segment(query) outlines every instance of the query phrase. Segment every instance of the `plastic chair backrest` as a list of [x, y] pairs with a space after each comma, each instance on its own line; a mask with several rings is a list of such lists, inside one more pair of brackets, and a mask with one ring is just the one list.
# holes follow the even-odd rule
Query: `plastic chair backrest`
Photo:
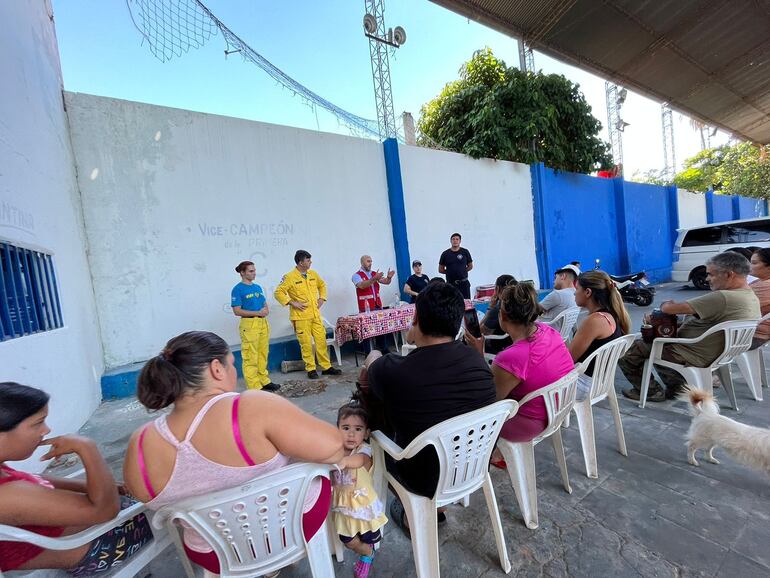
[[557, 317], [545, 323], [560, 332], [563, 340], [568, 340], [571, 336], [572, 331], [577, 321], [580, 311], [580, 307], [571, 307], [560, 313]]
[[544, 431], [535, 438], [532, 442], [537, 443], [551, 435], [562, 423], [571, 411], [575, 401], [578, 377], [582, 369], [582, 364], [576, 364], [575, 368], [557, 381], [547, 386], [532, 392], [519, 401], [520, 407], [537, 397], [542, 397], [546, 408], [548, 419], [548, 424]]
[[199, 533], [214, 550], [220, 561], [222, 574], [251, 575], [262, 575], [261, 569], [283, 562], [287, 564], [306, 556], [306, 549], [302, 526], [302, 516], [305, 497], [311, 482], [317, 476], [328, 476], [329, 466], [303, 463], [288, 466], [237, 487], [187, 499], [160, 509], [152, 523], [157, 526], [178, 520], [183, 522]]
[[711, 328], [707, 333], [715, 333], [719, 331], [724, 331], [724, 350], [716, 360], [712, 363], [712, 367], [726, 365], [732, 362], [734, 358], [744, 352], [749, 350], [758, 322], [757, 320], [737, 320], [735, 321], [729, 321], [718, 324]]
[[581, 368], [584, 373], [593, 360], [594, 364], [591, 389], [588, 398], [592, 401], [602, 399], [607, 396], [610, 388], [614, 387], [616, 370], [619, 359], [630, 347], [639, 334], [629, 334], [617, 338], [599, 348], [581, 362]]
[[445, 421], [428, 429], [412, 442], [410, 446], [425, 442], [435, 447], [440, 462], [440, 476], [434, 499], [440, 505], [454, 502], [482, 484], [488, 471], [489, 460], [500, 431], [504, 423], [518, 411], [518, 403], [514, 400], [506, 399]]

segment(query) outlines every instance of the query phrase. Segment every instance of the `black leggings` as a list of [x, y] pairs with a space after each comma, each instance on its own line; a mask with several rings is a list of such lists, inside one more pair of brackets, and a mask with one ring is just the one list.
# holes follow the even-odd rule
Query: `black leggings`
[[[79, 577], [89, 576], [109, 571], [123, 563], [153, 538], [150, 526], [146, 516], [142, 513], [104, 534], [92, 542], [87, 554], [83, 557], [75, 568], [68, 570], [71, 575]], [[125, 509], [136, 502], [128, 498], [121, 496], [121, 509]]]

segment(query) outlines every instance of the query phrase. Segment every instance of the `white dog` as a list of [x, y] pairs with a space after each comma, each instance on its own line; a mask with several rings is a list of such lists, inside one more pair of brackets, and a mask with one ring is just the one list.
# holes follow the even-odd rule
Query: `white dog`
[[695, 455], [697, 450], [707, 450], [707, 460], [712, 463], [719, 464], [712, 454], [717, 446], [724, 448], [734, 459], [752, 467], [761, 469], [770, 474], [770, 430], [742, 424], [719, 414], [719, 408], [712, 395], [698, 388], [687, 386], [685, 392], [681, 394], [680, 399], [690, 402], [690, 412], [693, 416], [692, 422], [687, 434], [688, 462], [695, 466], [699, 465]]

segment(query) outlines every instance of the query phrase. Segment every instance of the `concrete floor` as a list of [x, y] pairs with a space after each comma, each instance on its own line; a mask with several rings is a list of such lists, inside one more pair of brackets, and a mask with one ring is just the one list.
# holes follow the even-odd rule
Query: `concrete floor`
[[[511, 576], [727, 576], [731, 578], [770, 576], [770, 476], [736, 463], [721, 450], [716, 450], [721, 466], [704, 462], [698, 469], [687, 464], [684, 437], [690, 422], [684, 402], [651, 403], [643, 410], [621, 396], [621, 408], [629, 455], [625, 458], [618, 453], [611, 415], [605, 402], [595, 407], [596, 437], [600, 478], [594, 481], [586, 477], [575, 419], [564, 437], [573, 492], [570, 496], [563, 490], [550, 443], [539, 444], [536, 451], [540, 528], [533, 531], [525, 528], [506, 472], [491, 468], [512, 566]], [[470, 508], [450, 507], [447, 523], [439, 530], [441, 566], [444, 577], [503, 577], [483, 498], [480, 492], [472, 497]], [[80, 432], [99, 441], [100, 448], [119, 477], [124, 449], [130, 432], [151, 418], [134, 399], [104, 403]], [[390, 524], [370, 575], [374, 578], [415, 576], [411, 545], [398, 528]], [[326, 391], [292, 400], [301, 408], [331, 422], [354, 386], [356, 371], [352, 360], [345, 360], [343, 376], [326, 380]], [[723, 391], [717, 390], [725, 415], [753, 425], [769, 427], [770, 401], [754, 402], [741, 377], [735, 379], [740, 411], [729, 410]], [[157, 578], [178, 578], [184, 575], [175, 551], [171, 547], [146, 570]], [[667, 299], [685, 300], [703, 293], [674, 284], [659, 286], [655, 304]], [[305, 560], [280, 572], [282, 578], [311, 576]], [[353, 556], [347, 555], [344, 563], [335, 566], [338, 577], [352, 574]], [[652, 309], [627, 305], [637, 331], [644, 312]], [[302, 374], [274, 375], [274, 381], [281, 382]], [[617, 390], [629, 385], [618, 372]]]

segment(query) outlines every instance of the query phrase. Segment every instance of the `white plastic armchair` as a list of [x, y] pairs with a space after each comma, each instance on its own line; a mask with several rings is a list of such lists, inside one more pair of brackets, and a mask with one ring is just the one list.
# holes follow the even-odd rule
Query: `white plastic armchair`
[[336, 337], [336, 330], [335, 326], [331, 324], [328, 320], [322, 317], [322, 322], [324, 327], [332, 330], [332, 336], [326, 339], [327, 347], [332, 347], [336, 355], [338, 365], [342, 366], [341, 354], [341, 350], [340, 346], [337, 342]]
[[627, 457], [627, 451], [615, 387], [615, 378], [618, 361], [640, 334], [629, 334], [618, 338], [606, 344], [595, 351], [581, 363], [581, 376], [586, 371], [590, 364], [594, 364], [592, 377], [586, 376], [591, 382], [590, 389], [585, 398], [575, 402], [573, 409], [576, 415], [587, 476], [591, 478], [598, 478], [598, 472], [592, 406], [607, 398], [613, 415], [618, 441], [618, 452]]
[[577, 306], [568, 308], [552, 320], [544, 323], [559, 331], [564, 341], [567, 343], [572, 340], [572, 333], [578, 319], [581, 309]]
[[[75, 534], [53, 538], [45, 536], [15, 527], [0, 524], [0, 540], [5, 541], [30, 543], [45, 549], [60, 551], [74, 549], [89, 543], [112, 529], [121, 525], [141, 513], [150, 514], [146, 510], [145, 505], [138, 502], [119, 512], [117, 516], [110, 521], [94, 526]], [[129, 578], [136, 575], [171, 543], [171, 537], [163, 529], [153, 530], [154, 538], [116, 570], [104, 575], [110, 578]], [[29, 575], [34, 571], [26, 571], [0, 572], [0, 578], [9, 578], [18, 576]]]
[[537, 495], [534, 452], [534, 446], [548, 437], [551, 439], [561, 475], [563, 486], [568, 493], [572, 493], [568, 475], [561, 432], [562, 423], [572, 410], [576, 394], [576, 384], [581, 367], [579, 363], [571, 372], [552, 384], [528, 394], [519, 403], [519, 407], [540, 396], [545, 404], [548, 418], [545, 430], [532, 440], [525, 442], [511, 442], [500, 437], [496, 443], [505, 460], [509, 476], [526, 526], [532, 530], [538, 527]]
[[[403, 340], [403, 344], [401, 348], [401, 355], [404, 356], [408, 355], [409, 353], [417, 348], [416, 344], [411, 344], [406, 342], [406, 338], [404, 336]], [[463, 339], [465, 331], [463, 326], [461, 324], [459, 331], [455, 337], [455, 341]]]
[[[733, 359], [747, 383], [749, 387], [753, 397], [757, 401], [763, 401], [762, 387], [767, 387], [768, 383], [764, 361], [763, 350], [770, 341], [755, 349], [746, 351]], [[770, 312], [761, 318], [757, 324], [758, 327], [764, 321], [770, 320]]]
[[[757, 320], [736, 320], [720, 323], [709, 329], [700, 336], [695, 338], [657, 338], [653, 341], [650, 356], [645, 362], [643, 370], [639, 408], [644, 408], [649, 387], [649, 382], [656, 365], [669, 368], [681, 374], [688, 384], [707, 391], [713, 394], [712, 373], [716, 370], [732, 405], [733, 409], [737, 410], [737, 402], [730, 372], [729, 365], [735, 358], [749, 349], [757, 324]], [[690, 345], [698, 343], [707, 338], [721, 332], [724, 336], [724, 347], [722, 353], [708, 366], [704, 367], [686, 366], [662, 359], [664, 345], [669, 344]]]
[[176, 545], [188, 578], [195, 578], [194, 570], [184, 551], [179, 522], [184, 523], [202, 536], [215, 552], [220, 561], [220, 578], [243, 578], [268, 574], [307, 556], [313, 578], [326, 578], [334, 576], [326, 521], [309, 541], [305, 541], [302, 526], [303, 504], [312, 480], [318, 476], [328, 477], [329, 465], [303, 463], [288, 466], [237, 487], [187, 499], [160, 509], [152, 520], [155, 528], [166, 527]]
[[397, 461], [410, 458], [427, 446], [433, 446], [438, 456], [440, 471], [438, 485], [433, 499], [412, 494], [393, 476], [382, 467], [375, 471], [375, 484], [380, 498], [384, 501], [388, 481], [403, 504], [410, 527], [414, 559], [418, 578], [438, 578], [440, 574], [437, 524], [437, 508], [460, 501], [466, 503], [469, 495], [482, 487], [491, 520], [501, 567], [505, 573], [510, 573], [511, 565], [507, 553], [501, 520], [488, 468], [494, 444], [505, 421], [517, 412], [518, 404], [513, 400], [503, 400], [480, 409], [450, 419], [428, 429], [406, 447], [402, 449], [380, 431], [372, 433], [375, 464], [384, 464], [384, 452]]

